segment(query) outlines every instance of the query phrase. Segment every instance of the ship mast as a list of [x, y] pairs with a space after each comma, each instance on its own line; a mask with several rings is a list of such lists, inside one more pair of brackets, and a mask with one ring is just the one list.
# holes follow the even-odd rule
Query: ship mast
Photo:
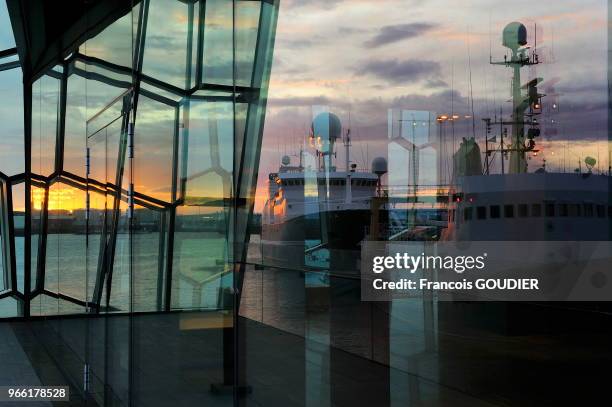
[[351, 180], [350, 157], [350, 149], [351, 145], [350, 132], [350, 128], [346, 130], [346, 135], [344, 139], [345, 153], [345, 169], [346, 173], [345, 190], [345, 203], [349, 204], [352, 203], [352, 189]]
[[[534, 51], [528, 56], [527, 33], [526, 26], [517, 22], [512, 22], [505, 27], [503, 33], [503, 45], [511, 50], [510, 60], [504, 55], [504, 61], [495, 62], [491, 60], [491, 65], [501, 65], [512, 68], [513, 74], [511, 85], [512, 101], [512, 113], [510, 121], [505, 121], [501, 117], [499, 123], [493, 122], [486, 118], [488, 132], [491, 124], [508, 125], [512, 127], [510, 148], [506, 148], [501, 144], [501, 152], [502, 167], [505, 154], [510, 153], [509, 173], [514, 174], [527, 172], [526, 152], [532, 151], [537, 152], [534, 139], [540, 135], [538, 121], [534, 118], [541, 113], [541, 98], [545, 95], [537, 93], [537, 85], [542, 79], [536, 78], [521, 86], [521, 67], [539, 64], [538, 54]], [[490, 153], [487, 146], [486, 156], [487, 164]], [[525, 129], [528, 125], [527, 143], [525, 139]], [[527, 94], [522, 93], [526, 88]], [[503, 137], [503, 132], [499, 137]]]

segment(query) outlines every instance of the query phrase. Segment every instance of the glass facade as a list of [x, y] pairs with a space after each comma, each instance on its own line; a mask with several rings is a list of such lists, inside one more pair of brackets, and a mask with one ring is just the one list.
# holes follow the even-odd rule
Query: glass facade
[[257, 165], [267, 95], [278, 5], [272, 1], [143, 1], [74, 49], [63, 61], [31, 78], [24, 78], [12, 34], [7, 5], [3, 5], [3, 48], [0, 61], [2, 92], [2, 245], [2, 301], [19, 304], [8, 317], [86, 313], [164, 311], [183, 309], [232, 309], [223, 293], [234, 289], [233, 263], [241, 258], [252, 208], [256, 174], [242, 172], [242, 161]]
[[[76, 1], [61, 16], [42, 2], [0, 1], [0, 385], [68, 385], [73, 405], [367, 406], [610, 405], [605, 368], [611, 361], [612, 175], [610, 132], [610, 8], [605, 0], [451, 2], [447, 0], [186, 0]], [[542, 290], [439, 289], [437, 283], [475, 283], [478, 279], [538, 279]], [[375, 281], [399, 285], [381, 295]], [[472, 269], [481, 260], [484, 274]]]

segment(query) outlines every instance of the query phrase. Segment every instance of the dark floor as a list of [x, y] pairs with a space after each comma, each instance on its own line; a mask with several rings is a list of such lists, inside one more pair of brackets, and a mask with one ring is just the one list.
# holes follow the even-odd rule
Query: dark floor
[[[239, 322], [239, 377], [248, 393], [238, 400], [242, 406], [438, 406], [612, 405], [612, 397], [607, 390], [611, 379], [612, 345], [608, 329], [598, 329], [599, 324], [610, 324], [610, 314], [563, 310], [566, 321], [575, 327], [579, 318], [585, 326], [563, 330], [558, 327], [564, 323], [559, 312], [539, 314], [532, 309], [518, 310], [502, 308], [496, 312], [510, 322], [527, 312], [549, 327], [542, 331], [508, 332], [508, 325], [502, 329], [493, 323], [483, 324], [482, 307], [454, 304], [439, 307], [434, 348], [420, 346], [408, 329], [396, 329], [391, 321], [392, 340], [387, 340], [386, 364], [353, 352], [327, 345], [343, 341], [332, 337], [343, 330], [319, 331], [320, 321], [311, 328], [306, 324], [306, 335], [298, 335], [243, 318]], [[216, 313], [173, 313], [168, 314], [55, 319], [0, 323], [0, 385], [70, 385], [72, 405], [127, 405], [130, 399], [133, 406], [233, 406], [232, 392], [218, 394], [211, 392], [211, 385], [223, 385], [224, 336], [232, 339], [231, 315]], [[88, 392], [84, 392], [84, 364], [89, 366]], [[313, 312], [308, 321], [315, 321], [326, 314]], [[486, 305], [489, 316], [496, 306]], [[376, 357], [384, 359], [382, 347]]]

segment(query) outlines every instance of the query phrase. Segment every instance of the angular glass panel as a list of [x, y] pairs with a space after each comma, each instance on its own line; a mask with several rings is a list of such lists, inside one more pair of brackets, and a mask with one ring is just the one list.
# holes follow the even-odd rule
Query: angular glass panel
[[110, 224], [109, 214], [112, 212], [109, 210], [110, 200], [105, 194], [97, 192], [89, 191], [89, 201], [90, 207], [86, 233], [87, 246], [86, 251], [85, 265], [87, 278], [87, 298], [93, 302], [97, 301], [100, 295], [100, 306], [106, 305], [106, 300], [105, 293], [103, 293], [104, 283], [103, 277], [100, 273], [101, 264], [105, 251], [107, 238], [106, 237], [107, 231]]
[[[172, 309], [179, 309], [218, 309], [228, 305], [224, 297], [224, 288], [232, 287], [232, 269], [228, 261], [228, 216], [229, 212], [222, 207], [212, 206], [184, 206], [177, 208], [174, 244], [172, 294]], [[202, 177], [202, 182], [210, 192], [211, 187], [216, 189], [218, 196], [222, 193], [222, 183], [215, 174]]]
[[90, 172], [88, 176], [90, 209], [87, 230], [87, 258], [88, 298], [95, 303], [99, 302], [102, 311], [129, 311], [129, 273], [128, 242], [126, 233], [127, 223], [125, 205], [116, 199], [126, 187], [123, 175], [126, 135], [123, 131], [123, 117], [118, 117], [88, 138], [88, 146], [90, 157]]
[[2, 132], [0, 135], [0, 171], [6, 175], [14, 175], [24, 172], [24, 150], [23, 89], [21, 69], [12, 69], [5, 71], [0, 71], [0, 122], [2, 126]]
[[134, 46], [133, 35], [135, 32], [134, 21], [138, 19], [138, 14], [139, 6], [136, 6], [132, 11], [110, 25], [103, 31], [94, 38], [89, 40], [80, 48], [80, 52], [88, 56], [96, 58], [125, 67], [132, 67], [133, 51]]
[[189, 135], [187, 151], [187, 161], [183, 164], [186, 168], [186, 200], [195, 200], [207, 197], [206, 190], [203, 186], [192, 181], [207, 173], [216, 173], [222, 177], [226, 191], [224, 196], [229, 198], [231, 191], [231, 182], [233, 169], [234, 145], [233, 128], [234, 124], [233, 115], [233, 103], [192, 101], [190, 105], [189, 122]]
[[63, 170], [85, 178], [86, 174], [86, 143], [87, 137], [86, 133], [87, 107], [86, 79], [75, 74], [68, 76], [67, 91], [66, 122], [65, 133], [63, 165]]
[[38, 271], [39, 245], [44, 242], [41, 242], [42, 231], [44, 226], [44, 211], [46, 195], [45, 188], [38, 187], [33, 185], [31, 188], [31, 198], [30, 202], [31, 218], [31, 290], [33, 291], [36, 287], [36, 286], [38, 276], [37, 269]]
[[[86, 221], [85, 217], [86, 197], [87, 192], [59, 182], [49, 186], [46, 254], [45, 271], [45, 289], [49, 291], [67, 296], [77, 300], [85, 301], [87, 275], [84, 270], [87, 241], [84, 236]], [[73, 309], [73, 306], [62, 303], [59, 310], [63, 313]], [[80, 305], [79, 312], [84, 312], [85, 308]]]
[[24, 230], [25, 226], [25, 186], [23, 182], [18, 184], [13, 184], [11, 189], [13, 210], [13, 221], [15, 233], [15, 259], [17, 283], [17, 290], [23, 293], [24, 285], [24, 270], [25, 248]]
[[165, 253], [164, 213], [137, 206], [134, 211], [133, 228], [133, 250], [131, 254], [133, 262], [133, 277], [135, 282], [132, 301], [133, 305], [133, 310], [142, 312], [159, 310], [162, 296]]
[[[108, 114], [106, 111], [113, 108], [112, 112], [116, 112], [118, 106], [120, 112], [122, 96], [126, 93], [126, 89], [96, 80], [87, 80], [86, 84], [87, 106], [87, 120], [89, 121], [103, 113]], [[90, 129], [88, 126], [88, 134], [89, 134], [98, 129]]]
[[8, 318], [15, 317], [19, 316], [19, 306], [18, 308], [19, 303], [16, 299], [9, 297], [0, 299], [0, 318]]
[[260, 12], [263, 6], [261, 2], [239, 0], [235, 2], [235, 25], [234, 29], [235, 55], [235, 78], [237, 86], [251, 86], [253, 70], [255, 63], [255, 53], [257, 44]]
[[[121, 201], [118, 213], [117, 230], [114, 246], [112, 272], [110, 289], [109, 304], [108, 312], [129, 312], [133, 310], [131, 306], [131, 271], [130, 266], [132, 255], [130, 244], [128, 206], [126, 202]], [[113, 237], [109, 228], [108, 235], [109, 247]], [[137, 284], [134, 288], [139, 287], [140, 283], [137, 279], [133, 281]], [[105, 289], [108, 289], [108, 277], [107, 279]], [[111, 217], [111, 211], [108, 211], [108, 216]], [[103, 298], [102, 304], [105, 304], [105, 299]], [[109, 201], [109, 205], [114, 204]], [[111, 221], [108, 226], [112, 226]], [[105, 291], [104, 296], [108, 295]]]
[[15, 42], [11, 24], [7, 8], [6, 2], [0, 2], [0, 50], [2, 50], [15, 47]]
[[188, 41], [189, 26], [188, 21], [188, 5], [178, 1], [152, 0], [149, 5], [147, 31], [143, 61], [143, 73], [154, 78], [181, 88], [189, 88], [190, 84], [186, 76], [188, 67], [187, 63], [188, 49], [192, 48]]
[[133, 161], [134, 165], [133, 180], [136, 192], [164, 201], [170, 202], [171, 198], [173, 167], [174, 141], [178, 128], [178, 110], [148, 98], [140, 96], [138, 104], [134, 141], [135, 156]]
[[233, 86], [233, 73], [234, 69], [233, 64], [233, 2], [222, 0], [207, 0], [205, 3], [205, 14], [203, 43], [202, 80], [205, 83]]
[[33, 173], [45, 176], [49, 175], [54, 172], [55, 156], [55, 149], [58, 120], [60, 95], [60, 81], [50, 76], [43, 76], [34, 83], [32, 89], [32, 161], [31, 168]]
[[122, 175], [116, 171], [121, 170], [125, 156], [125, 150], [122, 145], [126, 141], [122, 137], [122, 117], [115, 118], [103, 128], [88, 138], [88, 145], [90, 157], [90, 173], [88, 177], [89, 180], [99, 185], [108, 183], [113, 184], [113, 189], [117, 180], [117, 175]]

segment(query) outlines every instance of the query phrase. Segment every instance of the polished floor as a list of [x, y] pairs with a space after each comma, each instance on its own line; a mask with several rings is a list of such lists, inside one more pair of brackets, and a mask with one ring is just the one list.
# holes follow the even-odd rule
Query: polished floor
[[[408, 330], [396, 332], [386, 349], [378, 344], [376, 359], [386, 358], [388, 363], [339, 347], [339, 337], [332, 341], [336, 346], [329, 346], [330, 337], [347, 331], [338, 327], [326, 335], [309, 328], [305, 336], [240, 317], [238, 328], [240, 335], [237, 343], [232, 343], [231, 314], [215, 313], [181, 313], [79, 318], [57, 318], [27, 322], [4, 322], [0, 324], [0, 385], [71, 385], [71, 405], [205, 406], [229, 406], [235, 404], [231, 392], [213, 392], [212, 387], [223, 389], [224, 375], [232, 377], [232, 363], [224, 365], [223, 355], [238, 347], [238, 377], [245, 392], [237, 399], [240, 406], [468, 406], [582, 405], [585, 400], [598, 401], [589, 405], [608, 405], [612, 398], [607, 391], [611, 377], [612, 348], [609, 313], [590, 310], [542, 307], [460, 304], [446, 304], [438, 309], [434, 348], [409, 352], [404, 347], [416, 346]], [[533, 321], [540, 319], [539, 329], [522, 324], [522, 331], [509, 328], [528, 313]], [[308, 323], [327, 314], [319, 309], [308, 313]], [[89, 366], [90, 378], [85, 392], [83, 368]], [[352, 312], [347, 304], [337, 312]], [[505, 323], [496, 320], [505, 314]]]

